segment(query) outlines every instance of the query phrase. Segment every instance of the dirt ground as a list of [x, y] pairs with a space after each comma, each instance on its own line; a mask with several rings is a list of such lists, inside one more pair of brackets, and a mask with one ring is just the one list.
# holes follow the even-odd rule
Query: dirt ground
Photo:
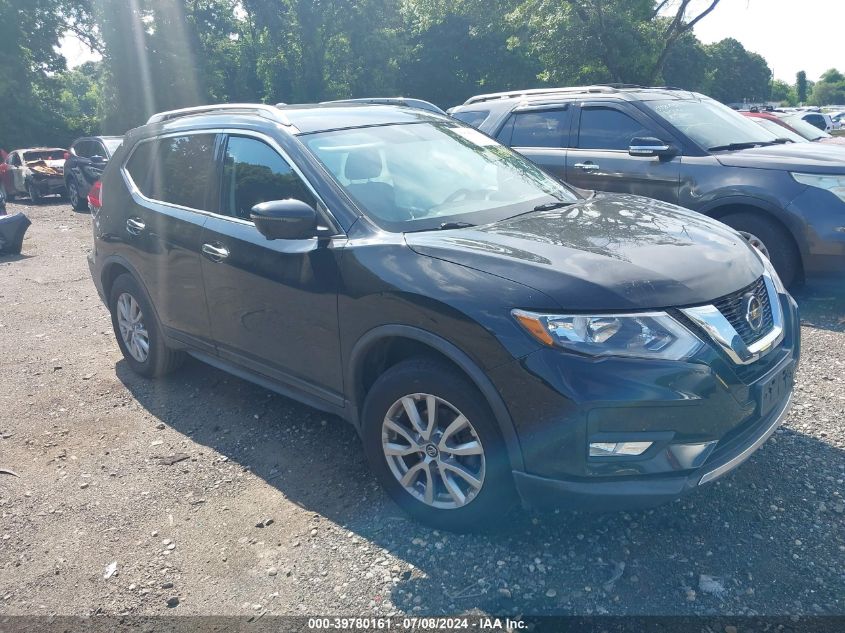
[[21, 256], [0, 258], [0, 467], [18, 475], [0, 474], [0, 614], [162, 614], [451, 614], [473, 610], [501, 614], [845, 614], [845, 320], [845, 288], [831, 284], [812, 284], [798, 293], [804, 317], [803, 355], [794, 408], [785, 426], [742, 468], [681, 501], [650, 511], [598, 515], [513, 512], [495, 534], [455, 535], [433, 531], [410, 521], [385, 497], [366, 468], [356, 433], [343, 422], [194, 361], [163, 381], [151, 382], [133, 375], [119, 354], [108, 316], [90, 280], [85, 258], [91, 242], [90, 218], [55, 199], [37, 206], [10, 203], [8, 212], [25, 211], [33, 221]]

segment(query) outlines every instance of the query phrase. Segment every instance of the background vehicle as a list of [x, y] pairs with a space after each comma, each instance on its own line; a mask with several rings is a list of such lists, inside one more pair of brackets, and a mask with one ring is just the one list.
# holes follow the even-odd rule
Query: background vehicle
[[729, 108], [705, 96], [677, 89], [594, 86], [520, 91], [476, 96], [451, 111], [453, 117], [476, 124], [481, 130], [512, 147], [572, 185], [587, 189], [639, 194], [674, 203], [718, 219], [737, 230], [770, 257], [785, 283], [790, 284], [806, 273], [841, 273], [845, 265], [845, 188], [845, 152], [840, 147], [786, 142]]
[[818, 129], [795, 114], [780, 112], [742, 112], [743, 115], [749, 118], [777, 136], [783, 137], [797, 142], [806, 141], [825, 143], [836, 145], [845, 145], [845, 138], [835, 137], [828, 133]]
[[16, 150], [8, 154], [6, 160], [0, 164], [0, 180], [9, 201], [20, 195], [28, 196], [36, 204], [44, 195], [58, 194], [65, 195], [65, 188], [63, 175], [65, 150], [60, 148], [35, 148]]
[[833, 121], [829, 115], [821, 112], [809, 112], [802, 115], [801, 118], [815, 127], [823, 131], [828, 132], [834, 129]]
[[393, 499], [415, 517], [450, 530], [480, 528], [504, 516], [517, 492], [530, 503], [566, 502], [613, 509], [663, 503], [735, 468], [777, 428], [788, 409], [799, 348], [797, 309], [768, 261], [727, 226], [676, 206], [643, 197], [606, 194], [582, 196], [491, 138], [450, 118], [411, 108], [379, 105], [272, 106], [240, 104], [162, 113], [129, 134], [105, 171], [89, 264], [99, 293], [111, 311], [115, 335], [128, 366], [143, 376], [157, 376], [176, 368], [186, 352], [210, 364], [348, 420], [358, 429], [371, 469]]
[[404, 106], [416, 108], [442, 115], [447, 115], [444, 111], [434, 104], [420, 99], [400, 97], [366, 97], [364, 98], [359, 98], [322, 102], [325, 104], [361, 103]]
[[123, 137], [112, 137], [100, 136], [80, 138], [74, 141], [70, 148], [67, 159], [64, 164], [64, 172], [67, 194], [72, 206], [76, 210], [84, 210], [88, 209], [86, 197], [92, 186], [100, 177], [112, 154], [120, 145]]

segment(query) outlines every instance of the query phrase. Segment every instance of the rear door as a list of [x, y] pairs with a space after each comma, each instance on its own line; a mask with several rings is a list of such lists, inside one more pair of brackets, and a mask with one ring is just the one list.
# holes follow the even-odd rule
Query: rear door
[[137, 268], [151, 296], [159, 317], [168, 335], [207, 351], [215, 349], [209, 340], [210, 327], [201, 272], [200, 253], [202, 230], [209, 212], [216, 210], [217, 199], [214, 154], [219, 135], [213, 132], [204, 131], [169, 135], [140, 142], [133, 150], [123, 170], [134, 187], [132, 194], [133, 204], [122, 214], [126, 224], [118, 229], [129, 252], [127, 257]]
[[638, 137], [655, 137], [677, 147], [678, 143], [640, 111], [623, 103], [605, 102], [585, 102], [580, 105], [577, 114], [578, 128], [575, 142], [567, 155], [566, 180], [574, 186], [594, 190], [636, 194], [676, 203], [679, 197], [681, 156], [668, 158], [631, 156], [628, 152], [632, 139]]
[[83, 167], [83, 173], [85, 181], [89, 188], [98, 180], [101, 178], [108, 161], [108, 153], [102, 142], [96, 139], [92, 139], [89, 143], [89, 160]]
[[318, 238], [287, 240], [267, 240], [256, 228], [250, 218], [250, 210], [257, 203], [273, 200], [300, 199], [322, 212], [327, 224], [332, 224], [324, 206], [276, 141], [258, 134], [245, 132], [229, 135], [220, 153], [222, 180], [220, 212], [209, 217], [202, 235], [202, 267], [213, 335], [220, 357], [285, 384], [303, 394], [339, 405], [343, 403], [337, 308], [337, 295], [339, 280], [338, 261], [345, 238]]
[[516, 108], [497, 135], [498, 140], [514, 149], [559, 178], [564, 179], [566, 175], [567, 148], [571, 145], [572, 104], [561, 104]]

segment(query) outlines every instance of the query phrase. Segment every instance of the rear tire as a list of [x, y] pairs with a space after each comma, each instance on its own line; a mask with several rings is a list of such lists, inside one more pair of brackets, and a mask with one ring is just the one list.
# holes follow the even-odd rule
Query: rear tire
[[801, 275], [801, 264], [800, 255], [790, 235], [780, 224], [751, 213], [736, 213], [719, 218], [722, 222], [739, 232], [748, 241], [752, 243], [758, 242], [764, 246], [760, 249], [768, 256], [784, 285], [788, 287], [797, 282]]
[[[362, 438], [367, 459], [373, 472], [390, 497], [404, 510], [419, 521], [440, 529], [459, 531], [486, 529], [500, 525], [516, 499], [506, 448], [496, 421], [485, 399], [468, 379], [448, 364], [434, 359], [414, 358], [391, 367], [375, 381], [366, 398], [363, 409]], [[425, 434], [416, 433], [407, 407], [413, 407]], [[468, 425], [457, 420], [462, 415]], [[399, 426], [402, 432], [393, 431]]]
[[81, 196], [78, 185], [75, 179], [72, 179], [68, 181], [66, 189], [68, 198], [72, 207], [76, 211], [84, 211], [88, 209], [87, 200]]
[[162, 376], [173, 371], [181, 365], [185, 356], [184, 352], [170, 348], [165, 344], [157, 318], [150, 299], [137, 281], [127, 272], [117, 277], [112, 285], [109, 296], [109, 306], [116, 339], [126, 361], [134, 372], [148, 378]]

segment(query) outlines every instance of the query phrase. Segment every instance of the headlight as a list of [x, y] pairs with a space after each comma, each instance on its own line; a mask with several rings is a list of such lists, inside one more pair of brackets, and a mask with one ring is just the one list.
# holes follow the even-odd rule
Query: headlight
[[569, 315], [543, 314], [514, 309], [511, 314], [533, 337], [545, 345], [559, 347], [590, 356], [616, 356], [672, 360], [679, 360], [691, 357], [703, 344], [695, 335], [666, 313], [661, 312], [647, 313], [594, 315]]
[[753, 249], [763, 265], [766, 272], [771, 279], [777, 292], [780, 294], [788, 294], [788, 293], [779, 276], [771, 262], [762, 252], [752, 245], [748, 245]]
[[845, 203], [845, 175], [835, 175], [811, 174], [792, 172], [791, 175], [797, 182], [810, 186], [827, 190], [834, 194]]

